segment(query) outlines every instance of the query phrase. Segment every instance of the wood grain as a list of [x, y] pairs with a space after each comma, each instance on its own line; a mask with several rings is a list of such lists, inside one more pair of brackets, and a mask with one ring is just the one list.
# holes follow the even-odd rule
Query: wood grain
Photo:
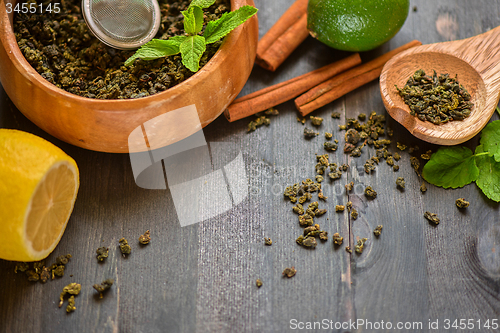
[[[309, 119], [305, 126], [296, 121], [297, 113], [291, 101], [278, 106], [281, 115], [271, 118], [271, 125], [247, 134], [247, 120], [230, 123], [222, 116], [203, 129], [212, 154], [212, 162], [193, 166], [201, 170], [219, 169], [241, 152], [245, 161], [250, 191], [249, 198], [231, 210], [204, 222], [181, 229], [169, 190], [144, 190], [135, 185], [128, 155], [93, 152], [70, 145], [50, 136], [27, 119], [0, 88], [0, 127], [15, 128], [42, 136], [60, 147], [78, 162], [82, 182], [75, 209], [60, 244], [48, 259], [50, 264], [58, 254], [73, 254], [64, 277], [44, 284], [28, 282], [23, 274], [14, 274], [14, 263], [0, 261], [0, 333], [36, 332], [150, 332], [154, 333], [255, 332], [318, 332], [314, 329], [292, 330], [289, 321], [318, 322], [324, 319], [340, 322], [361, 319], [376, 322], [423, 322], [423, 330], [404, 330], [418, 332], [442, 332], [445, 319], [473, 319], [475, 323], [498, 318], [500, 311], [500, 205], [487, 199], [474, 184], [455, 190], [447, 190], [429, 185], [426, 194], [419, 193], [420, 179], [410, 167], [408, 152], [403, 152], [399, 172], [394, 172], [382, 161], [373, 175], [366, 175], [362, 169], [365, 160], [374, 153], [372, 148], [364, 148], [362, 157], [352, 159], [341, 151], [344, 133], [337, 126], [360, 113], [385, 113], [378, 83], [374, 81], [311, 113], [324, 118], [317, 137], [307, 141], [303, 137], [303, 127], [312, 128]], [[302, 230], [281, 191], [284, 187], [314, 175], [315, 153], [326, 153], [322, 146], [326, 130], [340, 141], [340, 149], [330, 154], [332, 162], [349, 163], [350, 170], [330, 186], [326, 203], [319, 203], [330, 211], [316, 221], [329, 232], [330, 240], [311, 251], [296, 245], [295, 240]], [[422, 0], [414, 0], [417, 12], [411, 11], [401, 31], [387, 45], [361, 56], [368, 61], [415, 38], [426, 44], [445, 41], [435, 27], [435, 20], [446, 13], [460, 24], [455, 37], [462, 39], [478, 35], [500, 24], [499, 5], [488, 0], [436, 0], [432, 5]], [[312, 39], [307, 39], [273, 74], [256, 67], [242, 93], [247, 94], [311, 71], [349, 55], [331, 49]], [[261, 37], [291, 4], [292, 0], [258, 1]], [[76, 299], [77, 310], [69, 315], [57, 307], [59, 294], [64, 286], [73, 281], [82, 283], [82, 293]], [[421, 152], [439, 147], [414, 137], [386, 113], [387, 123], [395, 131], [391, 150], [396, 152], [395, 141], [418, 145]], [[349, 254], [342, 248], [334, 250], [331, 235], [338, 231], [352, 247], [357, 237], [369, 237], [363, 255]], [[109, 277], [117, 282], [103, 300], [98, 299], [91, 285]], [[351, 200], [360, 213], [358, 220], [350, 220], [347, 214], [334, 213], [334, 206]], [[121, 258], [117, 249], [117, 239], [123, 236], [129, 238], [133, 252], [128, 259]], [[100, 246], [110, 246], [109, 261], [101, 265], [95, 260], [95, 249]], [[137, 238], [147, 229], [151, 229], [152, 243], [145, 248], [138, 247]], [[422, 217], [425, 210], [437, 213], [442, 222], [435, 228]], [[376, 199], [368, 200], [361, 192], [369, 184], [379, 193]], [[458, 210], [453, 202], [461, 196], [472, 203], [465, 211]], [[298, 274], [289, 280], [280, 276], [286, 266], [295, 266]], [[341, 189], [349, 180], [357, 184], [356, 192], [348, 195]], [[406, 191], [395, 189], [395, 179], [398, 175], [406, 179]], [[377, 223], [385, 225], [381, 237], [375, 240], [372, 232]], [[366, 329], [333, 329], [325, 332], [370, 332]], [[427, 324], [439, 318], [441, 330], [429, 330]], [[476, 136], [464, 144], [473, 149], [479, 142]], [[476, 327], [466, 332], [497, 332], [493, 328], [480, 330]], [[264, 246], [263, 237], [272, 237], [273, 246]], [[330, 113], [341, 112], [342, 119], [332, 119]], [[221, 153], [218, 142], [231, 145]], [[259, 277], [264, 284], [259, 290], [254, 284]]]

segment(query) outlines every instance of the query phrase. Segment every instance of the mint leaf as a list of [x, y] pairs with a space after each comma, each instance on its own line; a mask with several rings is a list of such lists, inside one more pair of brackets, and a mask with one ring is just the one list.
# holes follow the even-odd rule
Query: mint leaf
[[204, 52], [205, 52], [206, 46], [205, 38], [201, 36], [195, 35], [194, 36], [190, 36], [185, 39], [180, 46], [180, 50], [182, 57], [182, 62], [187, 68], [193, 72], [198, 71], [199, 67], [199, 62]]
[[194, 8], [195, 24], [195, 29], [196, 33], [198, 33], [202, 31], [204, 20], [203, 10], [199, 7], [195, 6], [197, 7], [191, 7]]
[[136, 52], [136, 53], [126, 60], [124, 64], [128, 66], [132, 65], [136, 58], [140, 58], [144, 60], [152, 60], [171, 55], [174, 55], [180, 52], [180, 42], [177, 40], [164, 40], [154, 39], [149, 42], [141, 46]]
[[180, 12], [184, 17], [184, 28], [185, 32], [191, 35], [194, 35], [202, 31], [203, 25], [203, 11], [200, 7], [196, 6], [191, 6], [185, 11]]
[[[477, 165], [479, 169], [479, 174], [476, 183], [477, 185], [489, 199], [500, 202], [500, 163], [496, 162], [492, 156], [488, 155], [482, 155], [477, 158]], [[476, 148], [476, 154], [480, 154], [484, 152], [484, 147], [481, 145]]]
[[217, 20], [208, 22], [203, 35], [205, 38], [207, 44], [213, 43], [219, 40], [225, 36], [256, 13], [258, 11], [255, 7], [251, 6], [244, 6], [235, 11], [225, 13]]
[[203, 9], [206, 8], [210, 7], [211, 5], [215, 3], [216, 0], [193, 0], [190, 5], [190, 7], [195, 6], [197, 6]]
[[500, 109], [497, 105], [496, 110], [497, 112], [500, 116]]
[[454, 147], [441, 147], [436, 153], [432, 154], [431, 158], [425, 165], [422, 171], [423, 178], [428, 182], [437, 186], [441, 186], [445, 188], [453, 188], [462, 187], [474, 181], [478, 176], [479, 170], [476, 165], [474, 156], [471, 150], [465, 147], [452, 146]]
[[186, 36], [171, 36], [173, 37], [169, 37], [168, 41], [171, 41], [177, 43], [177, 46], [180, 47], [180, 44], [188, 37]]
[[500, 162], [500, 120], [489, 123], [481, 132], [481, 137], [480, 144], [484, 147], [484, 151], [490, 153], [494, 158], [496, 162]]

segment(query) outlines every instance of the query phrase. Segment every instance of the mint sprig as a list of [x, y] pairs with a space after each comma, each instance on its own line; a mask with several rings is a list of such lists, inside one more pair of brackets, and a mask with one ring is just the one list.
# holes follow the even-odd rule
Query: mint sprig
[[437, 186], [448, 188], [456, 188], [465, 186], [475, 181], [477, 185], [489, 199], [500, 202], [500, 149], [499, 145], [500, 135], [500, 120], [496, 120], [488, 124], [481, 132], [481, 137], [480, 144], [473, 153], [469, 148], [457, 146], [447, 147], [442, 147], [435, 153], [431, 157], [422, 170], [422, 176], [428, 182]]
[[184, 28], [186, 35], [172, 37], [166, 40], [154, 39], [140, 47], [135, 54], [125, 61], [125, 66], [129, 66], [133, 64], [135, 60], [139, 58], [147, 61], [177, 54], [181, 54], [183, 65], [193, 72], [199, 71], [199, 63], [202, 56], [206, 49], [206, 45], [217, 42], [251, 17], [256, 14], [258, 10], [252, 6], [244, 6], [235, 11], [225, 13], [217, 20], [208, 22], [202, 37], [198, 34], [202, 33], [204, 20], [203, 15], [203, 9], [210, 7], [216, 0], [193, 0], [187, 10], [181, 12], [184, 17]]

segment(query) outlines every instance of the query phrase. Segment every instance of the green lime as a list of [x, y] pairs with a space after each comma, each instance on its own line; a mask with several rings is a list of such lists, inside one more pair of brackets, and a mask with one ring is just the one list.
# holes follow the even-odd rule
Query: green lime
[[365, 51], [373, 49], [381, 45], [390, 39], [398, 32], [405, 21], [409, 11], [409, 0], [309, 0], [308, 9], [308, 29], [313, 37], [329, 46], [340, 50], [351, 51]]

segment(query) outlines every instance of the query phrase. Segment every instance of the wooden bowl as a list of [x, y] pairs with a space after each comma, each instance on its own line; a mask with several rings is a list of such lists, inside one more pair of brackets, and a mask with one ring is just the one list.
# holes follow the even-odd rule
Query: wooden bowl
[[[129, 135], [137, 128], [156, 117], [189, 105], [195, 105], [203, 128], [219, 116], [241, 91], [251, 72], [255, 57], [258, 38], [258, 21], [256, 15], [228, 35], [219, 50], [209, 62], [192, 77], [174, 87], [160, 93], [139, 99], [117, 100], [98, 100], [78, 96], [58, 88], [41, 77], [26, 60], [18, 47], [13, 31], [13, 13], [7, 14], [5, 5], [0, 5], [0, 81], [4, 89], [17, 108], [29, 119], [45, 131], [61, 140], [86, 149], [105, 152], [122, 153], [144, 151], [145, 143], [129, 144]], [[185, 124], [181, 121], [173, 121], [161, 127], [158, 131], [154, 148], [164, 146], [178, 141], [200, 130], [191, 123]], [[233, 11], [245, 5], [254, 5], [253, 0], [230, 0]], [[16, 0], [3, 1], [15, 4]]]

